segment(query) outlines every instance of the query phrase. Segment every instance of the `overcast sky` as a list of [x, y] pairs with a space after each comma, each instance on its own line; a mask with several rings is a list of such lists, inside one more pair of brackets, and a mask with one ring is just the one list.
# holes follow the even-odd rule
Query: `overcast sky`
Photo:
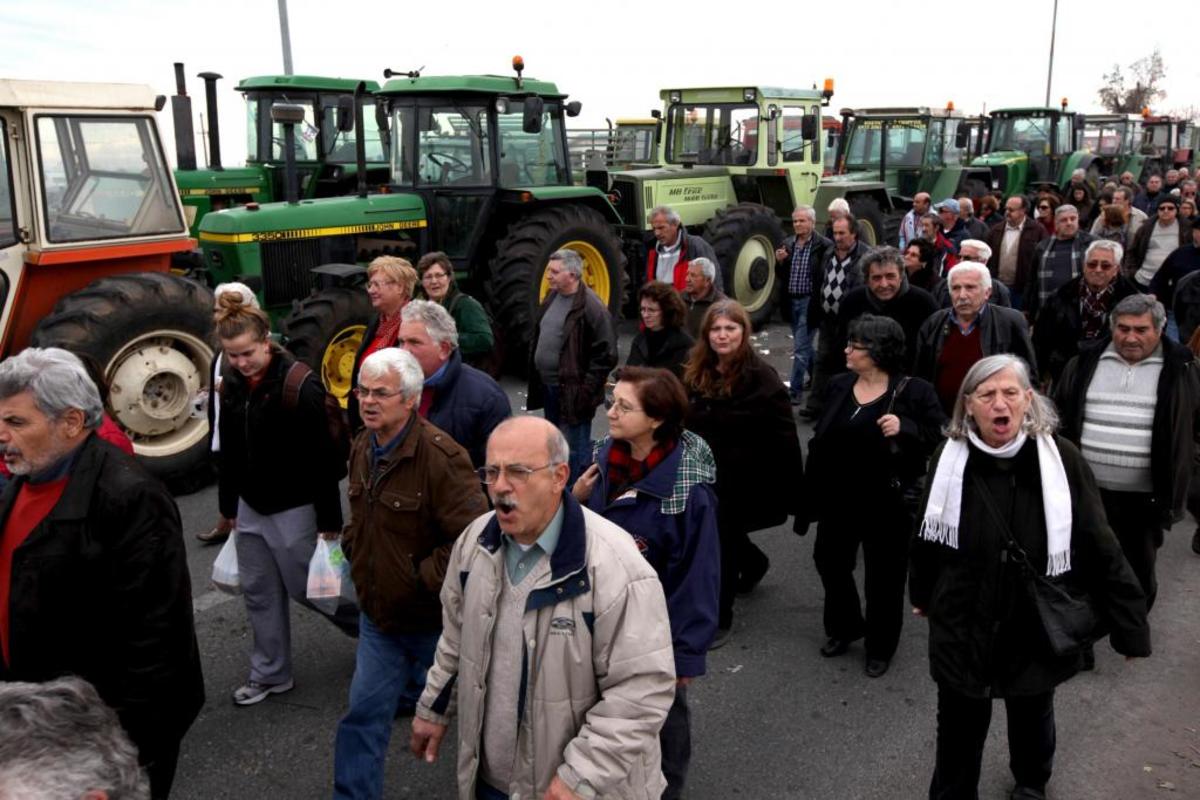
[[[381, 80], [384, 67], [402, 70], [424, 67], [424, 74], [509, 73], [513, 54], [524, 56], [527, 76], [550, 80], [584, 106], [575, 127], [602, 127], [606, 117], [643, 116], [658, 105], [659, 88], [706, 85], [760, 85], [809, 87], [829, 76], [837, 81], [831, 108], [877, 105], [943, 105], [950, 100], [967, 113], [1013, 105], [1038, 105], [1044, 102], [1053, 0], [898, 2], [894, 0], [707, 2], [657, 4], [619, 0], [602, 3], [477, 0], [442, 2], [289, 0], [289, 17], [295, 73]], [[174, 93], [172, 63], [184, 61], [196, 112], [203, 110], [203, 87], [195, 74], [211, 70], [225, 75], [220, 107], [223, 161], [229, 166], [245, 159], [244, 110], [233, 85], [244, 76], [283, 73], [277, 0], [44, 0], [20, 3], [9, 0], [0, 5], [0, 77], [147, 83], [163, 94]], [[1113, 0], [1059, 0], [1052, 105], [1065, 95], [1076, 110], [1098, 111], [1097, 90], [1114, 63], [1125, 65], [1160, 47], [1166, 68], [1164, 109], [1200, 105], [1200, 62], [1194, 46], [1200, 34], [1200, 6], [1185, 2], [1124, 3]], [[169, 109], [159, 117], [167, 143], [171, 142]]]

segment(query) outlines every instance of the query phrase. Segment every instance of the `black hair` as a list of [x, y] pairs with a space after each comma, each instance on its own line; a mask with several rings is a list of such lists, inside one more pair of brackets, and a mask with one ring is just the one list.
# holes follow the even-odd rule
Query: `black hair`
[[891, 376], [905, 373], [905, 332], [899, 323], [888, 317], [865, 314], [850, 322], [847, 341], [865, 346], [868, 355], [879, 369]]

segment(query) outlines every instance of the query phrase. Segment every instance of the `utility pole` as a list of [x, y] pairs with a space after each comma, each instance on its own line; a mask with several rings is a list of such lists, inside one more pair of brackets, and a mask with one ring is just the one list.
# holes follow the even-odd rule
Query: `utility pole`
[[[1045, 107], [1050, 107], [1051, 86], [1054, 58], [1055, 39], [1057, 18], [1058, 0], [1054, 0], [1051, 37], [1045, 103]], [[285, 0], [280, 0], [281, 5]]]
[[287, 0], [278, 0], [278, 6], [284, 70], [284, 74], [289, 76], [293, 74], [293, 69], [287, 9]]

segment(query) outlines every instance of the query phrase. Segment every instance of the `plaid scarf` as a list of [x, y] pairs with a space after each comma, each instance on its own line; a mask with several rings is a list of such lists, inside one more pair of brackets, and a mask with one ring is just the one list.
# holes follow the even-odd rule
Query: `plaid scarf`
[[610, 502], [644, 477], [674, 451], [678, 441], [657, 442], [652, 448], [645, 459], [641, 461], [634, 459], [628, 442], [614, 439], [609, 454], [607, 475], [609, 488], [608, 498]]
[[1080, 337], [1084, 340], [1095, 339], [1105, 331], [1109, 310], [1115, 291], [1115, 281], [1098, 292], [1093, 292], [1084, 280], [1080, 280], [1080, 309], [1082, 328]]

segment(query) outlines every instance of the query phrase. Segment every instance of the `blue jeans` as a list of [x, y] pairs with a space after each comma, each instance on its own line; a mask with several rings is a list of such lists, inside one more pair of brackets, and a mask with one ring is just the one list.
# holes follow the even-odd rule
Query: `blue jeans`
[[339, 723], [335, 741], [334, 800], [370, 798], [374, 800], [383, 796], [384, 765], [398, 703], [411, 675], [425, 672], [432, 664], [440, 633], [388, 634], [381, 631], [365, 614], [361, 614], [355, 669], [350, 689], [349, 710]]
[[812, 340], [807, 325], [807, 317], [809, 297], [792, 297], [790, 301], [791, 305], [791, 324], [793, 336], [793, 353], [789, 391], [793, 398], [799, 397], [803, 390], [805, 376], [811, 373], [813, 360]]
[[561, 431], [566, 439], [570, 451], [569, 460], [570, 473], [568, 481], [569, 488], [592, 461], [591, 420], [575, 424], [567, 424], [563, 422], [560, 406], [562, 394], [559, 385], [544, 385], [544, 418]]

